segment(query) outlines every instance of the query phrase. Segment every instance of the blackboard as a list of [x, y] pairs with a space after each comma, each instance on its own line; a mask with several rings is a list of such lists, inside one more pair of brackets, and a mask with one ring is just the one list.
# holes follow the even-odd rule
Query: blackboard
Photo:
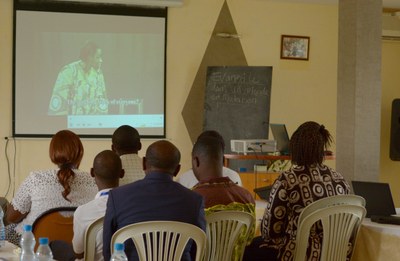
[[215, 130], [221, 133], [224, 138], [226, 144], [225, 153], [231, 153], [230, 144], [230, 139], [267, 139], [268, 137], [272, 74], [272, 67], [262, 66], [233, 66], [219, 67], [208, 67], [206, 81], [203, 130]]

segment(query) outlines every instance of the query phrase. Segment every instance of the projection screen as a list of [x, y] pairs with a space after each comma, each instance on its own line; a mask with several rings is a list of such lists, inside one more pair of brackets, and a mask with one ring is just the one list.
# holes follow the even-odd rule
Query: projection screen
[[165, 94], [166, 34], [167, 8], [143, 8], [112, 4], [72, 3], [19, 0], [14, 3], [14, 49], [13, 94], [13, 136], [18, 137], [48, 137], [62, 129], [69, 129], [83, 137], [109, 137], [119, 125], [130, 125], [137, 128], [142, 137], [165, 137]]

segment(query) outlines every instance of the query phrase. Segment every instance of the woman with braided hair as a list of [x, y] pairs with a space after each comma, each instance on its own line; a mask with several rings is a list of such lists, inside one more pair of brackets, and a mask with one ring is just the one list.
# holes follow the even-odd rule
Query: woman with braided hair
[[11, 224], [6, 227], [6, 239], [14, 244], [19, 245], [19, 240], [22, 233], [23, 224], [32, 224], [40, 214], [52, 208], [67, 206], [79, 206], [86, 203], [94, 198], [97, 192], [97, 187], [89, 173], [82, 171], [78, 169], [82, 159], [84, 151], [80, 138], [74, 133], [68, 130], [62, 130], [55, 134], [50, 143], [49, 152], [50, 160], [58, 167], [53, 169], [34, 171], [24, 180], [13, 199], [9, 205], [6, 212], [7, 221]]
[[[289, 170], [282, 172], [274, 183], [268, 200], [267, 205], [261, 224], [261, 237], [256, 238], [246, 250], [243, 260], [250, 260], [254, 261], [261, 260], [293, 260], [294, 256], [295, 242], [298, 218], [302, 210], [311, 203], [319, 199], [340, 194], [350, 194], [350, 187], [342, 175], [324, 164], [324, 153], [330, 145], [332, 141], [332, 137], [329, 132], [324, 126], [314, 122], [310, 121], [302, 124], [298, 128], [293, 134], [291, 138], [289, 147], [291, 155], [292, 166]], [[316, 260], [320, 259], [321, 230], [314, 226], [311, 235], [309, 247], [307, 254], [309, 259]]]

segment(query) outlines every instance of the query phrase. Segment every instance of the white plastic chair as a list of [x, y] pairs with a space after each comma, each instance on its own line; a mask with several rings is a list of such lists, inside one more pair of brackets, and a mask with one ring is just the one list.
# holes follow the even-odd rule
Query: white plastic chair
[[140, 261], [180, 261], [184, 251], [184, 249], [190, 239], [193, 239], [196, 245], [196, 254], [195, 261], [199, 261], [203, 259], [206, 242], [206, 233], [198, 227], [194, 225], [186, 223], [174, 221], [147, 221], [128, 225], [116, 231], [111, 238], [111, 249], [113, 253], [113, 247], [115, 243], [122, 243], [131, 238], [135, 245]]
[[364, 198], [360, 196], [352, 194], [346, 194], [344, 195], [337, 195], [324, 198], [317, 200], [305, 207], [299, 216], [298, 223], [300, 224], [304, 216], [308, 216], [311, 213], [319, 209], [330, 206], [337, 205], [348, 204], [352, 205], [356, 205], [365, 207], [366, 203], [366, 202]]
[[96, 238], [98, 233], [103, 227], [104, 217], [100, 217], [91, 223], [87, 228], [85, 233], [84, 242], [84, 260], [87, 261], [91, 261], [95, 260], [96, 246]]
[[[206, 216], [207, 226], [207, 242], [206, 253], [204, 259], [206, 261], [228, 261], [232, 260], [232, 257], [235, 251], [239, 261], [242, 259], [250, 230], [254, 226], [255, 218], [249, 213], [241, 211], [219, 211]], [[241, 239], [239, 243], [239, 238]]]
[[365, 217], [366, 211], [363, 206], [341, 204], [330, 206], [317, 210], [303, 217], [303, 219], [300, 223], [297, 230], [295, 255], [294, 261], [306, 261], [306, 254], [309, 240], [310, 230], [314, 223], [321, 221], [323, 229], [323, 234], [321, 254], [320, 260], [327, 261], [345, 261], [348, 253], [348, 244], [352, 236], [357, 235], [362, 221]]

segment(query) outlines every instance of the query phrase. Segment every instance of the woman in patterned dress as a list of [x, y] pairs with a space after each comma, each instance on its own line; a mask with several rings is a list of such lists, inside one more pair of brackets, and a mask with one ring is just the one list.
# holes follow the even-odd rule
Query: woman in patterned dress
[[[268, 200], [267, 205], [261, 224], [261, 237], [256, 238], [247, 249], [243, 260], [249, 260], [253, 261], [262, 260], [283, 260], [288, 261], [293, 260], [294, 256], [295, 242], [298, 218], [304, 207], [319, 199], [340, 194], [350, 194], [350, 187], [342, 175], [337, 172], [333, 169], [323, 164], [325, 151], [333, 140], [328, 130], [323, 125], [310, 121], [299, 126], [292, 136], [290, 142], [290, 147], [292, 166], [289, 170], [282, 172], [274, 183]], [[322, 232], [321, 228], [314, 225], [311, 232], [309, 248], [307, 254], [309, 260], [319, 260], [320, 256], [320, 249], [322, 237]]]
[[6, 239], [14, 244], [18, 245], [24, 224], [32, 224], [40, 214], [52, 208], [66, 206], [79, 206], [93, 199], [97, 191], [97, 188], [89, 173], [82, 171], [78, 169], [82, 159], [84, 151], [80, 138], [74, 133], [68, 130], [62, 130], [55, 134], [50, 143], [49, 153], [51, 161], [58, 167], [46, 170], [32, 171], [21, 185], [12, 201], [8, 206], [6, 215], [7, 221], [11, 224], [6, 227]]

